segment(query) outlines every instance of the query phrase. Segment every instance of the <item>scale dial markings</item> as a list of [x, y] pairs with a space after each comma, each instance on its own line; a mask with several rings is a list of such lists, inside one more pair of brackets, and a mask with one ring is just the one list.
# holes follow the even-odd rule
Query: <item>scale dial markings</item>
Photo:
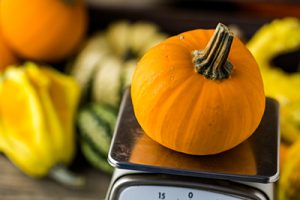
[[207, 191], [196, 189], [185, 188], [181, 187], [163, 186], [151, 186], [147, 185], [147, 186], [143, 185], [145, 186], [131, 186], [124, 189], [121, 193], [119, 197], [119, 200], [136, 200], [134, 199], [152, 200], [202, 200], [200, 199], [207, 200], [238, 200], [245, 199], [242, 197], [233, 196], [229, 194], [224, 194], [215, 192]]

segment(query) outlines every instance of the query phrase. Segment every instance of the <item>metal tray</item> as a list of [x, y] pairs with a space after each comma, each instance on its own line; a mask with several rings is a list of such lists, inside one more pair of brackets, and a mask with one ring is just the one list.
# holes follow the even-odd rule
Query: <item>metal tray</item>
[[260, 125], [252, 136], [247, 140], [233, 149], [219, 154], [207, 156], [194, 156], [176, 152], [162, 146], [149, 138], [144, 132], [138, 123], [134, 114], [129, 90], [127, 90], [124, 95], [119, 113], [118, 120], [109, 154], [108, 160], [112, 166], [123, 169], [137, 170], [154, 173], [160, 173], [210, 178], [264, 183], [275, 182], [279, 177], [279, 161], [278, 157], [279, 153], [279, 106], [277, 102], [271, 98], [267, 98], [265, 112]]

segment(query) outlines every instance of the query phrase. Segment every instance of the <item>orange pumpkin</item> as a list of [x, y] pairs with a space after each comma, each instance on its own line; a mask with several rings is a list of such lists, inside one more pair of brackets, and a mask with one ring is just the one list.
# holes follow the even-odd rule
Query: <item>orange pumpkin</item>
[[0, 72], [4, 70], [7, 66], [11, 64], [15, 64], [17, 63], [17, 59], [13, 52], [12, 51], [7, 45], [2, 35], [1, 30], [0, 31]]
[[64, 58], [72, 53], [82, 40], [85, 33], [87, 20], [86, 15], [86, 9], [82, 0], [0, 0], [1, 20], [3, 34], [12, 48], [18, 53], [25, 58], [43, 61], [56, 61]]
[[219, 24], [215, 30], [197, 30], [186, 32], [168, 39], [148, 51], [140, 60], [132, 80], [131, 92], [134, 110], [137, 120], [148, 136], [159, 143], [171, 149], [188, 154], [201, 155], [216, 154], [235, 147], [249, 137], [259, 125], [265, 109], [265, 98], [262, 79], [257, 63], [249, 51], [239, 39], [233, 36], [226, 26]]

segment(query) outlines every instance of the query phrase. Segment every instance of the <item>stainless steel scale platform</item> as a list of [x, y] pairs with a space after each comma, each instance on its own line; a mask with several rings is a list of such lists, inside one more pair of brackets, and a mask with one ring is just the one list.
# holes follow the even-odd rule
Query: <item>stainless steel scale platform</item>
[[242, 199], [257, 200], [276, 200], [274, 184], [279, 178], [279, 108], [278, 104], [274, 99], [266, 98], [266, 109], [260, 125], [250, 138], [233, 149], [220, 154], [208, 156], [193, 156], [173, 151], [162, 146], [152, 140], [145, 134], [135, 118], [134, 114], [129, 90], [127, 90], [124, 95], [119, 113], [118, 120], [108, 159], [111, 165], [115, 167], [115, 171], [106, 198], [108, 200], [158, 200], [162, 199], [169, 200], [238, 200]]

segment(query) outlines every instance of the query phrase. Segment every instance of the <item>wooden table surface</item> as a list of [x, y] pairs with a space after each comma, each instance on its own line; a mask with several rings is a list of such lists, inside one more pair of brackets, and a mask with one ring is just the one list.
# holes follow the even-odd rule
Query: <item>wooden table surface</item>
[[99, 171], [90, 167], [85, 167], [81, 169], [76, 171], [78, 174], [83, 175], [87, 178], [87, 183], [85, 187], [81, 189], [72, 189], [64, 187], [50, 179], [46, 178], [38, 180], [29, 177], [25, 175], [16, 168], [7, 158], [0, 154], [0, 200], [100, 200], [104, 199], [110, 180], [110, 176], [106, 175]]

